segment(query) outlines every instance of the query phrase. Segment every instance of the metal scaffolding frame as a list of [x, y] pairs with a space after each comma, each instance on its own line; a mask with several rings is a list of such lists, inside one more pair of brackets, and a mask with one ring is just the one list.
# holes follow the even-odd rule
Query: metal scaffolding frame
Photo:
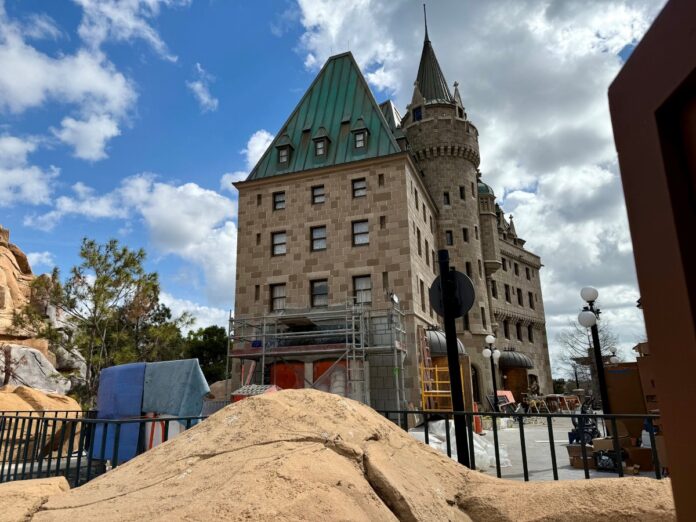
[[[345, 361], [347, 381], [346, 395], [369, 405], [370, 399], [369, 378], [367, 368], [371, 355], [393, 355], [394, 373], [394, 389], [397, 405], [405, 406], [404, 381], [404, 359], [406, 355], [406, 335], [404, 314], [397, 303], [386, 309], [375, 309], [365, 304], [348, 301], [345, 305], [301, 310], [290, 310], [253, 317], [235, 318], [230, 311], [228, 334], [228, 352], [226, 371], [226, 388], [230, 382], [232, 370], [231, 359], [240, 359], [243, 372], [247, 362], [247, 385], [255, 376], [258, 384], [265, 384], [266, 366], [278, 362], [287, 362], [288, 358], [301, 358], [306, 362], [328, 357], [335, 358], [334, 363], [311, 382], [305, 379], [306, 387], [315, 388], [327, 379], [336, 366]], [[232, 392], [226, 389], [227, 396]]]

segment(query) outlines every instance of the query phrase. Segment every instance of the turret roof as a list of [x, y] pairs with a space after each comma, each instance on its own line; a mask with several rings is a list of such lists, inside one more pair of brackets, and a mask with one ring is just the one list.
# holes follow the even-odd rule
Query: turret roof
[[425, 99], [427, 103], [453, 103], [453, 98], [438, 62], [428, 34], [426, 20], [425, 33], [425, 37], [417, 76], [416, 83], [422, 95]]

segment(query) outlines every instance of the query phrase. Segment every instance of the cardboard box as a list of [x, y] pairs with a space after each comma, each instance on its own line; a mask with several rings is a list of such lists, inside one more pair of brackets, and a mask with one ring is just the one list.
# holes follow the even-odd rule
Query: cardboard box
[[[578, 469], [584, 469], [583, 461], [581, 456], [575, 456], [570, 458], [570, 464], [573, 468]], [[596, 464], [594, 458], [591, 453], [588, 453], [588, 456], [586, 460], [588, 469], [596, 469]]]
[[650, 471], [654, 470], [652, 448], [632, 447], [634, 448], [626, 448], [628, 455], [627, 464], [630, 466], [637, 465], [640, 467], [640, 471]]
[[[593, 451], [614, 451], [614, 439], [611, 437], [605, 437], [603, 438], [597, 438], [593, 439]], [[631, 437], [627, 436], [618, 436], [619, 448], [628, 448], [633, 446], [633, 442]]]

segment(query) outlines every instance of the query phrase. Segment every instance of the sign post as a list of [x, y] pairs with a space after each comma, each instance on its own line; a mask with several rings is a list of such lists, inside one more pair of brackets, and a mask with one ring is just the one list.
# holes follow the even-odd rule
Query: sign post
[[[474, 299], [473, 285], [467, 276], [450, 268], [449, 263], [449, 253], [447, 249], [438, 251], [438, 256], [440, 275], [434, 282], [429, 292], [432, 306], [443, 317], [447, 349], [451, 396], [453, 411], [458, 412], [464, 411], [464, 404], [457, 338], [456, 333], [455, 318], [464, 315], [472, 306]], [[470, 467], [470, 460], [466, 420], [463, 415], [454, 415], [454, 421], [458, 462], [466, 467]]]

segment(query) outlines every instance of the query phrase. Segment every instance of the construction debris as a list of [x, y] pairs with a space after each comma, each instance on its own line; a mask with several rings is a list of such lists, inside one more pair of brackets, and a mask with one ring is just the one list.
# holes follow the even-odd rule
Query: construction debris
[[86, 520], [207, 520], [265, 520], [290, 521], [339, 520], [407, 520], [412, 521], [455, 520], [522, 521], [675, 520], [670, 481], [643, 478], [599, 479], [588, 481], [543, 482], [525, 483], [498, 479], [464, 468], [441, 453], [422, 444], [365, 405], [358, 402], [314, 390], [289, 390], [253, 397], [227, 407], [194, 428], [77, 489], [51, 497], [30, 520], [45, 521]]

